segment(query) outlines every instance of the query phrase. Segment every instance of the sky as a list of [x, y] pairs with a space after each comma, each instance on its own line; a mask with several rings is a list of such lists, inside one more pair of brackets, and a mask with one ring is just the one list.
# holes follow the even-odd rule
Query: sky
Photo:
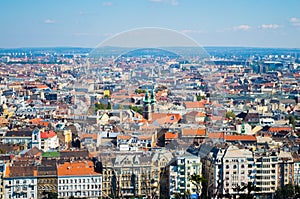
[[100, 43], [121, 32], [143, 27], [155, 27], [171, 29], [188, 36], [203, 46], [226, 46], [259, 47], [300, 48], [300, 14], [299, 10], [300, 0], [1, 0], [0, 15], [0, 48], [37, 47], [95, 47]]

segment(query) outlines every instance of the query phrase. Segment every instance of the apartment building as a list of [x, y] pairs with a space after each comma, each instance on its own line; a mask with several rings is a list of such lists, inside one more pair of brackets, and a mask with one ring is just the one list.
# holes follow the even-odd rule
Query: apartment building
[[256, 175], [255, 182], [256, 186], [258, 189], [257, 193], [257, 197], [260, 198], [265, 196], [272, 197], [274, 196], [275, 192], [279, 185], [278, 182], [278, 156], [276, 152], [272, 151], [268, 152], [255, 152], [254, 155], [255, 162], [256, 168]]
[[254, 160], [252, 152], [248, 149], [239, 149], [238, 147], [234, 146], [229, 146], [225, 152], [223, 157], [222, 160], [222, 170], [223, 170], [222, 174], [223, 182], [221, 187], [223, 187], [222, 192], [223, 195], [229, 194], [230, 195], [235, 195], [245, 193], [247, 192], [247, 190], [241, 191], [237, 190], [237, 187], [241, 187], [246, 186], [249, 182], [253, 183], [254, 181], [254, 172], [255, 174]]
[[202, 164], [199, 157], [190, 154], [186, 154], [175, 158], [177, 159], [175, 159], [170, 165], [169, 172], [171, 173], [169, 174], [170, 182], [169, 188], [170, 194], [170, 198], [175, 198], [181, 195], [182, 196], [185, 194], [191, 195], [192, 198], [197, 198], [197, 196], [201, 194], [201, 188], [200, 190], [201, 185], [200, 184], [198, 188], [191, 180], [190, 177], [194, 174], [202, 176]]
[[93, 162], [86, 160], [87, 161], [66, 162], [59, 164], [57, 169], [58, 179], [57, 178], [58, 184], [58, 198], [68, 198], [72, 196], [80, 198], [97, 198], [102, 196], [102, 174], [95, 172]]

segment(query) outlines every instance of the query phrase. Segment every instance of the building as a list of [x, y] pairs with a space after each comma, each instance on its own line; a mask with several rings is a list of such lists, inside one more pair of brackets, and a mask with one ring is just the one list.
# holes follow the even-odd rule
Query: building
[[6, 168], [5, 173], [3, 180], [4, 192], [4, 198], [10, 198], [14, 199], [21, 198], [35, 199], [38, 198], [37, 185], [37, 167], [35, 166], [25, 166], [15, 165], [11, 166], [6, 164]]
[[57, 181], [57, 171], [56, 160], [54, 159], [49, 159], [45, 158], [42, 160], [42, 164], [37, 167], [37, 180], [38, 194], [38, 198], [41, 198], [46, 196], [50, 194], [57, 194], [58, 191], [57, 186], [58, 182]]
[[102, 196], [102, 174], [98, 173], [94, 171], [94, 165], [92, 161], [84, 160], [86, 161], [64, 162], [63, 164], [59, 164], [57, 169], [58, 179], [57, 178], [58, 184], [58, 198], [68, 198], [71, 196], [78, 198], [97, 198]]
[[177, 159], [175, 159], [169, 166], [169, 173], [170, 171], [169, 178], [170, 178], [169, 183], [170, 181], [169, 188], [169, 194], [170, 198], [176, 198], [179, 196], [184, 196], [184, 194], [190, 194], [192, 198], [198, 198], [199, 195], [201, 195], [201, 183], [198, 188], [190, 179], [190, 176], [194, 174], [202, 176], [202, 165], [199, 157], [190, 154], [186, 154], [175, 158]]
[[280, 151], [278, 155], [278, 184], [282, 189], [285, 185], [289, 184], [293, 184], [294, 182], [294, 163], [293, 158], [291, 152]]
[[293, 153], [292, 156], [293, 156], [294, 166], [294, 173], [293, 171], [294, 177], [293, 177], [294, 179], [294, 184], [296, 185], [300, 185], [300, 157], [298, 153]]
[[255, 182], [256, 186], [258, 189], [258, 191], [256, 191], [257, 198], [263, 198], [264, 196], [269, 197], [273, 197], [277, 188], [278, 188], [278, 157], [276, 152], [268, 151], [270, 152], [255, 152], [254, 155], [255, 162], [256, 168], [256, 175]]
[[230, 195], [238, 195], [243, 193], [247, 193], [247, 190], [241, 191], [236, 190], [237, 187], [241, 187], [245, 186], [249, 183], [254, 183], [255, 173], [254, 160], [252, 152], [248, 149], [241, 149], [235, 146], [229, 146], [225, 152], [223, 157], [222, 160], [222, 171], [223, 169], [222, 176], [222, 183], [221, 187], [223, 187], [222, 192], [223, 190], [223, 195], [229, 194]]
[[145, 94], [145, 96], [143, 100], [143, 117], [147, 120], [152, 120], [152, 110], [151, 100], [149, 97], [148, 89]]

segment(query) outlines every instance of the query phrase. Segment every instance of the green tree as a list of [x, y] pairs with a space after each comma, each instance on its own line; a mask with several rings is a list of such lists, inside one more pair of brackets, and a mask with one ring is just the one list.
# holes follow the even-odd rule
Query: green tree
[[111, 109], [111, 105], [109, 101], [108, 104], [104, 104], [100, 102], [96, 103], [95, 104], [95, 111], [102, 110], [104, 110]]
[[226, 118], [231, 119], [235, 119], [236, 115], [231, 111], [227, 111], [225, 115]]
[[296, 126], [295, 121], [295, 116], [293, 115], [289, 115], [288, 120], [289, 118], [289, 124], [291, 124], [293, 128], [294, 131], [295, 129], [295, 124]]
[[136, 89], [135, 92], [137, 94], [144, 93], [147, 92], [143, 89]]
[[195, 174], [195, 173], [191, 175], [189, 179], [196, 187], [197, 189], [197, 194], [200, 198], [201, 189], [202, 187], [202, 183], [205, 184], [207, 183], [207, 179], [206, 179], [202, 176], [198, 174]]
[[288, 184], [284, 186], [285, 187], [279, 188], [277, 189], [275, 193], [276, 197], [276, 199], [285, 199], [291, 197], [293, 197], [295, 194], [295, 188], [292, 184]]
[[[239, 198], [248, 199], [253, 199], [254, 197], [255, 196], [251, 193], [254, 191], [259, 191], [259, 187], [258, 189], [252, 182], [248, 182], [247, 184], [243, 186], [238, 185], [232, 189], [237, 192], [239, 196]], [[243, 191], [247, 190], [247, 193], [240, 194], [240, 192], [245, 192]]]
[[130, 109], [140, 114], [142, 114], [143, 110], [143, 107], [131, 106], [130, 105]]

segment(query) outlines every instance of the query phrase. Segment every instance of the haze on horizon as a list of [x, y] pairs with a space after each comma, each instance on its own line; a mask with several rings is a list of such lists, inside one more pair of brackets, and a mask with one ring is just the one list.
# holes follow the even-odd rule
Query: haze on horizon
[[37, 47], [95, 47], [100, 43], [121, 32], [143, 27], [158, 27], [170, 29], [185, 34], [203, 46], [240, 46], [247, 47], [300, 48], [300, 15], [298, 9], [300, 5], [300, 1], [294, 0], [283, 1], [279, 0], [270, 1], [264, 0], [241, 1], [229, 0], [213, 0], [209, 1], [199, 0], [126, 0], [122, 1], [114, 0], [62, 0], [58, 1], [46, 0], [37, 1], [33, 0], [11, 0], [1, 2], [0, 20], [1, 24], [0, 39], [0, 48]]

